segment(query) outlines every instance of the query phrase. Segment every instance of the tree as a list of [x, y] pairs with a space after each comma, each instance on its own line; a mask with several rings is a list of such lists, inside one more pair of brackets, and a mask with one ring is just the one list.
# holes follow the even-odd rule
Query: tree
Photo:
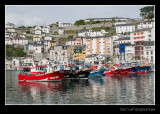
[[140, 9], [140, 16], [145, 19], [146, 17], [146, 19], [150, 19], [154, 18], [154, 6], [147, 6]]
[[79, 20], [75, 22], [74, 25], [85, 25], [85, 21], [83, 20]]

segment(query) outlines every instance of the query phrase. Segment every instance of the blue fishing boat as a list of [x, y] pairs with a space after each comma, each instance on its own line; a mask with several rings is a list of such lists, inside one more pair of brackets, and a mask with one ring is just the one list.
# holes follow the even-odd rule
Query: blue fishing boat
[[96, 77], [103, 76], [103, 74], [105, 70], [106, 69], [102, 69], [95, 71], [93, 70], [90, 72], [89, 77]]
[[132, 67], [131, 71], [130, 72], [130, 73], [143, 74], [147, 74], [145, 73], [149, 72], [151, 66], [135, 66], [137, 67]]

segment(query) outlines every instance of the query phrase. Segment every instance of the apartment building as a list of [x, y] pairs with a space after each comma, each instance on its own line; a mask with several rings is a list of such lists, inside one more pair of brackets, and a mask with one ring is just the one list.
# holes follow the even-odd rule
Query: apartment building
[[87, 41], [86, 42], [86, 55], [90, 55], [94, 54], [101, 55], [105, 55], [112, 56], [113, 54], [113, 39], [109, 36], [97, 36], [95, 37], [86, 37]]
[[151, 36], [154, 34], [151, 32], [153, 28], [148, 28], [146, 29], [139, 29], [134, 31], [130, 33], [131, 43], [132, 44], [134, 44], [138, 41], [153, 41], [154, 40], [154, 36]]
[[135, 31], [135, 24], [117, 24], [116, 27], [116, 33], [121, 34], [121, 33], [125, 33], [128, 32], [126, 33], [131, 32]]

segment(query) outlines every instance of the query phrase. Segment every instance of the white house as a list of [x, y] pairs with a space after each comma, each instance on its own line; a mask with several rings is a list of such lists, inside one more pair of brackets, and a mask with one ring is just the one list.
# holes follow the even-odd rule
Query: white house
[[36, 26], [35, 29], [35, 35], [41, 35], [42, 33], [42, 28], [40, 26]]
[[64, 28], [62, 27], [58, 27], [58, 33], [59, 35], [64, 34]]
[[75, 26], [73, 24], [69, 23], [65, 23], [58, 21], [57, 23], [59, 27], [63, 27], [70, 26]]
[[125, 48], [125, 60], [128, 62], [132, 62], [132, 57], [134, 57], [134, 51], [135, 53], [134, 49], [134, 45], [130, 43], [126, 45]]
[[103, 63], [105, 61], [106, 57], [105, 55], [98, 55], [94, 54], [96, 55], [90, 55], [85, 57], [85, 64], [99, 64], [99, 62]]
[[117, 24], [116, 27], [116, 33], [120, 34], [123, 33], [135, 31], [135, 24]]
[[155, 23], [153, 20], [151, 21], [139, 22], [137, 26], [137, 29], [142, 29], [149, 28], [153, 28]]
[[57, 46], [51, 46], [49, 53], [50, 51], [50, 60], [53, 60], [60, 63], [60, 62], [66, 64], [68, 64], [70, 56], [71, 56], [71, 52], [70, 54], [71, 51], [69, 46], [59, 45], [55, 45]]
[[155, 63], [155, 46], [154, 41], [149, 41], [147, 42], [148, 41], [144, 42], [143, 46], [144, 44], [144, 57], [147, 59], [148, 63]]
[[90, 37], [99, 36], [103, 36], [107, 33], [109, 33], [102, 29], [100, 30], [82, 30], [78, 31], [78, 35], [79, 37], [83, 37], [92, 36]]
[[50, 26], [43, 26], [42, 31], [44, 33], [48, 34], [50, 31]]
[[43, 44], [35, 44], [31, 43], [29, 44], [28, 45], [28, 50], [32, 50], [36, 53], [42, 53], [44, 51]]
[[5, 24], [5, 28], [14, 28], [14, 24], [12, 23], [7, 22], [9, 23]]
[[113, 41], [117, 44], [130, 43], [131, 43], [130, 37], [120, 37], [122, 38], [117, 38], [119, 39]]
[[12, 40], [12, 44], [15, 44], [24, 45], [28, 44], [28, 40], [27, 39], [19, 38], [15, 38]]

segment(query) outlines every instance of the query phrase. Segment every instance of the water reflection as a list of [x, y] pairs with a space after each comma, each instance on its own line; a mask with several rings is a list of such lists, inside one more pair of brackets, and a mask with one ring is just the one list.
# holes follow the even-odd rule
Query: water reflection
[[13, 72], [8, 72], [6, 75], [6, 103], [9, 104], [154, 104], [154, 73], [143, 74], [139, 74], [119, 75], [109, 75], [101, 77], [85, 79], [80, 79], [72, 80], [68, 79], [64, 80], [61, 82], [28, 82], [18, 81], [17, 77], [17, 73]]

